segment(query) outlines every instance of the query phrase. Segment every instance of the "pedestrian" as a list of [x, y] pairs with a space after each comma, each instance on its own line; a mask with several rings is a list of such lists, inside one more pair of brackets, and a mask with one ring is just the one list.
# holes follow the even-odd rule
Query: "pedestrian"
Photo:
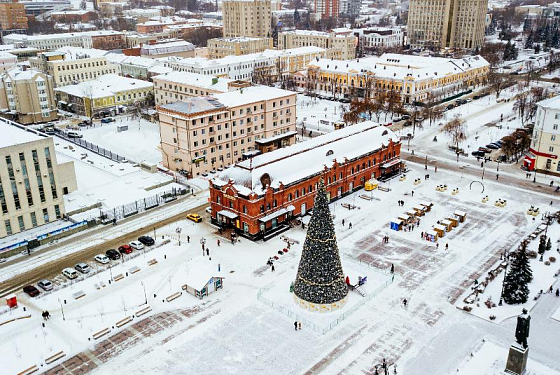
[[550, 201], [550, 206], [552, 206], [553, 202], [554, 201]]
[[500, 179], [499, 178], [499, 174], [496, 174], [496, 180]]
[[43, 319], [46, 320], [47, 320], [46, 316], [46, 312], [44, 311], [43, 310], [42, 315]]
[[392, 275], [394, 272], [394, 264], [391, 264], [391, 268], [390, 271]]
[[353, 223], [349, 222], [349, 229], [352, 229], [352, 224]]
[[272, 272], [275, 272], [275, 269], [274, 264], [272, 264], [271, 269]]
[[407, 306], [407, 302], [408, 302], [406, 298], [403, 300], [403, 304], [406, 309]]
[[301, 322], [298, 322], [298, 329], [301, 330], [302, 329], [302, 325]]
[[551, 285], [549, 289], [549, 293], [553, 293], [553, 286]]
[[412, 198], [414, 195], [414, 191], [413, 189], [411, 195], [412, 193]]
[[437, 173], [437, 166], [435, 166], [435, 173]]
[[421, 232], [421, 237], [423, 240], [424, 236], [424, 232]]
[[343, 218], [342, 220], [342, 224], [344, 227], [345, 223], [345, 221]]
[[218, 248], [220, 245], [220, 241], [221, 240], [217, 239], [217, 244]]
[[231, 237], [231, 244], [234, 245], [234, 239], [235, 238]]
[[47, 320], [51, 319], [50, 318], [50, 313], [47, 311], [49, 310], [45, 311]]
[[440, 248], [439, 247], [439, 243], [436, 243], [436, 249]]
[[448, 249], [448, 243], [446, 243], [445, 248], [447, 251]]
[[305, 224], [302, 220], [302, 229], [305, 229]]
[[190, 243], [190, 236], [187, 235], [187, 242]]
[[550, 182], [550, 187], [554, 186], [553, 185], [553, 181]]
[[560, 295], [560, 290], [558, 287], [556, 290], [556, 293], [555, 293], [558, 298]]
[[209, 248], [206, 249], [206, 253], [209, 257]]
[[295, 330], [297, 331], [298, 327], [298, 323], [296, 320], [294, 323]]

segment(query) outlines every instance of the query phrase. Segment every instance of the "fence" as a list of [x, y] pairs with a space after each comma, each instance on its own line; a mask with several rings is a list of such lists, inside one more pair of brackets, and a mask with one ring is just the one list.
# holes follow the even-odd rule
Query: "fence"
[[111, 151], [98, 146], [81, 138], [70, 137], [63, 133], [59, 131], [55, 133], [59, 137], [63, 139], [78, 145], [101, 156], [105, 157], [113, 161], [119, 162], [123, 162], [127, 160], [126, 158]]
[[106, 211], [101, 211], [100, 218], [102, 223], [106, 224], [114, 221], [114, 220], [118, 221], [133, 215], [143, 212], [160, 205], [166, 203], [176, 200], [178, 196], [186, 195], [190, 191], [186, 189], [177, 189], [173, 188], [172, 190], [161, 193], [129, 203], [123, 205]]
[[[394, 278], [390, 278], [383, 283], [370, 293], [364, 296], [364, 298], [358, 303], [351, 307], [340, 316], [326, 325], [322, 326], [312, 322], [288, 308], [280, 304], [274, 302], [263, 296], [263, 294], [270, 290], [275, 285], [275, 281], [259, 289], [257, 293], [257, 300], [258, 300], [285, 315], [300, 322], [306, 327], [311, 329], [321, 334], [325, 334], [332, 329], [345, 320], [356, 311], [378, 294], [390, 284], [393, 282]], [[373, 271], [387, 276], [390, 272], [380, 271], [376, 268], [374, 268], [368, 263], [348, 257], [345, 258], [360, 264], [372, 268]], [[297, 307], [294, 302], [294, 307]]]

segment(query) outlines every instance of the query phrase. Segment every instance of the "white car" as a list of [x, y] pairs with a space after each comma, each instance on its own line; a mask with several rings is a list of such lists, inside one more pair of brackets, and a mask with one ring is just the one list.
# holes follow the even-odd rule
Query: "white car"
[[77, 271], [71, 268], [66, 268], [62, 270], [62, 274], [68, 278], [70, 279], [74, 279], [78, 277], [79, 276]]
[[102, 264], [106, 264], [110, 262], [110, 260], [106, 255], [102, 254], [99, 254], [94, 257], [94, 260]]
[[91, 269], [87, 263], [79, 263], [75, 265], [75, 269], [84, 274], [89, 273]]
[[137, 241], [133, 241], [128, 244], [134, 249], [137, 250], [141, 250], [145, 247], [144, 246], [141, 242]]
[[52, 290], [54, 286], [50, 280], [45, 279], [40, 281], [39, 280], [38, 285], [39, 287], [46, 291], [48, 291]]

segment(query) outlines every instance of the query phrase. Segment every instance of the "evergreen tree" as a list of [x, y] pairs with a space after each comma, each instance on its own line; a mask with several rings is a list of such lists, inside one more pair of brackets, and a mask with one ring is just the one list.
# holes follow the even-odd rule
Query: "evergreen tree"
[[538, 253], [542, 255], [545, 252], [546, 248], [546, 237], [543, 235], [541, 235], [539, 240]]
[[515, 258], [511, 261], [511, 265], [509, 271], [506, 276], [504, 281], [503, 298], [507, 304], [519, 304], [524, 303], [528, 300], [529, 292], [528, 284], [532, 281], [533, 278], [526, 250], [526, 244], [523, 242], [521, 247], [515, 254]]
[[546, 249], [547, 251], [551, 250], [552, 246], [551, 240], [549, 236], [548, 239], [548, 240], [546, 244]]
[[301, 19], [299, 12], [296, 7], [294, 14], [294, 23], [297, 27], [297, 23], [298, 25]]
[[328, 205], [328, 201], [323, 180], [321, 179], [318, 186], [313, 209], [313, 215], [309, 223], [297, 274], [294, 286], [294, 294], [304, 301], [319, 304], [330, 304], [344, 299], [349, 292], [345, 281], [340, 258], [333, 221]]
[[540, 45], [541, 44], [535, 44], [534, 46], [534, 50], [536, 54], [540, 53], [541, 48]]
[[533, 35], [532, 31], [531, 31], [528, 36], [526, 40], [525, 47], [526, 48], [533, 48]]

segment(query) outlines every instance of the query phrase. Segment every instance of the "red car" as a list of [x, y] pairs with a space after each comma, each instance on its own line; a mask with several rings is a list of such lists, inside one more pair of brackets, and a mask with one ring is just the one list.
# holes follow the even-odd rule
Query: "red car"
[[40, 292], [35, 286], [31, 285], [28, 285], [23, 288], [23, 291], [31, 297], [35, 297], [39, 295], [40, 293]]
[[132, 247], [127, 244], [120, 246], [118, 249], [120, 253], [125, 254], [129, 254], [133, 251]]

